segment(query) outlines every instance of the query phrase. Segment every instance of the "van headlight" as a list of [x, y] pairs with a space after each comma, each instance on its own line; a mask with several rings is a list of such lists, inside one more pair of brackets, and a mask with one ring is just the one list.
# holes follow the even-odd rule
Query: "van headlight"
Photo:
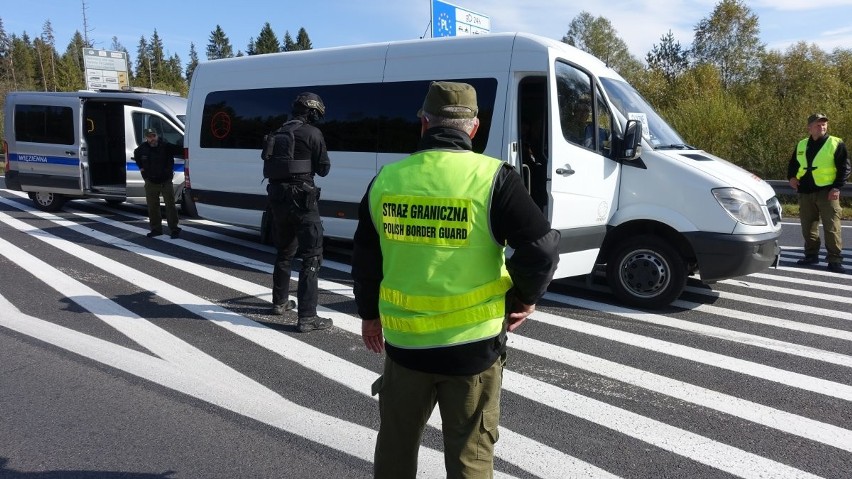
[[727, 187], [728, 188], [719, 188], [711, 190], [714, 196], [721, 206], [737, 221], [750, 226], [763, 226], [767, 225], [767, 220], [761, 206], [753, 196], [739, 189]]

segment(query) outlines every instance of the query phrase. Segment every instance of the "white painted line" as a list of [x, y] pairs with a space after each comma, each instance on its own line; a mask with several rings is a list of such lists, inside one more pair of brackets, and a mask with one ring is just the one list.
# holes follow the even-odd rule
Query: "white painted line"
[[736, 448], [682, 429], [674, 427], [578, 394], [510, 371], [506, 371], [504, 385], [507, 390], [515, 392], [520, 391], [557, 410], [576, 416], [630, 436], [647, 443], [739, 477], [752, 479], [779, 478], [817, 478], [820, 477], [806, 472]]
[[[852, 402], [852, 386], [809, 376], [711, 352], [601, 326], [591, 323], [572, 319], [537, 311], [535, 315], [535, 320], [561, 328], [605, 339], [675, 357], [771, 381], [792, 387]], [[545, 298], [593, 310], [591, 305], [596, 303], [547, 292]], [[609, 305], [604, 305], [609, 309], [604, 312], [626, 317], [634, 317], [630, 310]]]

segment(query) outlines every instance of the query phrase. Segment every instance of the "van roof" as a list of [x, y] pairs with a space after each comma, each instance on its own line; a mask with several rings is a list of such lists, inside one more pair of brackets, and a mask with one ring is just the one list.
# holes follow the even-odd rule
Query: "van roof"
[[134, 92], [81, 90], [73, 92], [48, 92], [24, 91], [8, 92], [7, 97], [7, 104], [11, 101], [19, 103], [29, 98], [33, 99], [51, 97], [112, 100], [137, 102], [144, 107], [164, 112], [170, 116], [179, 120], [183, 123], [187, 108], [187, 99], [179, 96], [159, 93], [144, 93]]
[[[621, 76], [597, 58], [564, 42], [530, 33], [513, 32], [476, 35], [418, 39], [323, 48], [212, 60], [198, 64], [197, 70], [229, 70], [231, 62], [239, 62], [241, 72], [245, 73], [251, 70], [265, 70], [275, 65], [280, 66], [283, 59], [296, 65], [310, 66], [315, 59], [319, 64], [321, 59], [339, 61], [343, 65], [354, 61], [383, 58], [391, 52], [397, 55], [440, 55], [443, 51], [449, 55], [462, 53], [489, 52], [509, 52], [528, 51], [532, 53], [539, 53], [554, 49], [559, 56], [573, 62], [580, 64], [597, 76], [624, 80]], [[224, 81], [233, 81], [233, 77], [213, 79], [208, 76], [205, 80], [218, 84]], [[358, 82], [357, 78], [353, 78], [353, 82]]]

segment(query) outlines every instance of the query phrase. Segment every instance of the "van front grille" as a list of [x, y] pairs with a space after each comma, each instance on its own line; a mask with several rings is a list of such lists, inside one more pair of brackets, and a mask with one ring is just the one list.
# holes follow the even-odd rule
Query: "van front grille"
[[767, 203], [768, 212], [774, 226], [776, 226], [781, 223], [782, 217], [782, 210], [781, 205], [777, 197], [772, 197]]

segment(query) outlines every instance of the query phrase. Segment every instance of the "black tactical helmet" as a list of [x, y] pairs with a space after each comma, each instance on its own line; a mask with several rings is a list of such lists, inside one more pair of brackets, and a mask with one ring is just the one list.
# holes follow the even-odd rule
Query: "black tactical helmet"
[[303, 92], [296, 97], [292, 106], [294, 113], [300, 113], [311, 110], [315, 110], [318, 114], [319, 119], [323, 117], [325, 112], [325, 107], [321, 98], [316, 94], [309, 92]]

